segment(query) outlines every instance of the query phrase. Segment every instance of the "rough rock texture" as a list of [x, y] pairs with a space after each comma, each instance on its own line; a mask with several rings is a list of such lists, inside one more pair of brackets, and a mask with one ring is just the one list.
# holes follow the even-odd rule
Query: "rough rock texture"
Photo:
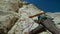
[[[17, 34], [23, 34], [28, 33], [31, 29], [32, 25], [34, 25], [34, 24], [33, 20], [32, 20], [28, 18], [24, 18], [22, 19], [20, 18], [10, 31], [9, 30], [8, 34], [14, 34], [12, 33]], [[37, 23], [35, 26], [36, 28]]]
[[55, 22], [56, 26], [56, 27], [60, 29], [60, 12], [57, 12], [53, 13], [48, 13], [46, 14], [54, 18], [53, 22], [54, 21]]
[[[4, 32], [7, 33], [8, 32], [15, 22], [17, 18], [16, 16], [12, 15], [7, 15], [3, 16], [0, 16], [0, 32], [3, 28], [3, 34]], [[1, 31], [0, 33], [2, 33]]]
[[8, 12], [11, 11], [16, 11], [18, 8], [19, 2], [18, 4], [19, 0], [0, 0], [0, 11]]
[[[36, 24], [33, 20], [37, 19], [37, 17], [32, 18], [28, 18], [28, 16], [30, 16], [40, 13], [38, 12], [42, 11], [37, 8], [32, 4], [27, 3], [23, 2], [21, 2], [18, 0], [0, 0], [0, 34], [29, 34], [29, 30], [30, 31], [38, 26], [38, 24]], [[60, 18], [60, 15], [59, 17], [60, 13], [47, 13], [49, 16], [54, 17], [54, 20], [56, 24], [57, 27], [58, 25], [58, 29], [60, 26], [60, 20], [59, 22]], [[47, 32], [43, 32], [39, 34], [46, 34], [44, 33], [49, 34], [48, 30]], [[19, 9], [19, 7], [20, 7], [20, 8]], [[59, 24], [57, 24], [57, 23], [58, 23]]]
[[17, 13], [14, 12], [18, 9], [18, 0], [0, 0], [0, 34], [7, 34], [7, 33], [15, 23], [18, 18]]
[[[19, 2], [18, 0], [0, 0], [0, 34], [7, 34], [8, 31], [8, 34], [10, 33], [10, 34], [14, 34], [14, 33], [17, 34], [17, 33], [20, 33], [20, 32], [24, 34], [23, 32], [20, 31], [20, 30], [23, 30], [26, 29], [25, 31], [27, 30], [27, 34], [29, 32], [29, 30], [33, 23], [34, 24], [34, 21], [32, 19], [28, 18], [29, 15], [36, 14], [38, 12], [39, 13], [40, 10], [37, 9], [36, 7], [31, 4], [31, 5], [29, 4], [29, 5], [25, 5], [26, 3], [23, 6], [22, 8], [19, 8], [19, 6], [18, 5], [20, 5], [18, 4]], [[18, 13], [15, 12], [17, 9], [19, 9]], [[37, 12], [34, 12], [35, 10], [36, 9]], [[31, 11], [29, 11], [30, 9]], [[24, 12], [26, 12], [25, 14]], [[23, 21], [21, 21], [23, 19]], [[16, 25], [18, 25], [17, 27]], [[18, 32], [16, 32], [17, 30]], [[34, 9], [32, 10], [32, 9]], [[21, 13], [21, 12], [23, 12]], [[29, 19], [27, 20], [27, 19]], [[36, 27], [36, 25], [35, 26]], [[21, 28], [23, 28], [21, 29]], [[34, 29], [32, 28], [32, 29]], [[33, 13], [32, 13], [33, 12]], [[26, 25], [26, 26], [25, 25]], [[27, 29], [26, 29], [27, 28]], [[26, 33], [26, 32], [25, 33]]]
[[23, 5], [23, 7], [19, 9], [19, 12], [17, 13], [21, 14], [24, 13], [26, 17], [27, 16], [30, 16], [40, 13], [41, 10], [40, 10], [32, 4], [27, 4], [29, 5]]
[[[39, 11], [34, 5], [30, 4], [28, 5], [22, 5], [24, 6], [20, 8], [18, 12], [20, 18], [19, 19], [17, 22], [8, 33], [9, 34], [14, 34], [12, 33], [17, 34], [28, 34], [29, 32], [30, 31], [38, 26], [38, 24], [37, 24], [33, 21], [34, 20], [30, 18], [27, 16], [33, 15], [39, 13], [40, 9]], [[35, 11], [35, 12], [34, 13], [34, 11]], [[32, 28], [32, 26], [33, 26], [33, 27]]]

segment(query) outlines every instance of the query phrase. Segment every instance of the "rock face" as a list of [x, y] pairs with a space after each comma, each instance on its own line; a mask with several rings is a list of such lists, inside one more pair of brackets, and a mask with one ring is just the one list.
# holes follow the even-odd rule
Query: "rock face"
[[[29, 34], [29, 31], [30, 31], [35, 28], [39, 25], [35, 23], [34, 20], [37, 19], [37, 17], [34, 17], [34, 18], [30, 18], [28, 16], [31, 16], [40, 13], [41, 10], [40, 10], [32, 4], [29, 4], [29, 3], [21, 2], [20, 0], [0, 0], [0, 34]], [[55, 17], [57, 15], [53, 13], [47, 13], [49, 16], [55, 17], [55, 19], [54, 20], [55, 22], [58, 22], [59, 19], [58, 19], [60, 17], [59, 15], [60, 13], [58, 15], [57, 17]], [[49, 34], [49, 32], [44, 32], [40, 34], [45, 34], [46, 33], [46, 34]], [[57, 26], [59, 26], [60, 27], [58, 24]], [[16, 12], [17, 11], [17, 12]], [[54, 16], [55, 15], [55, 16]], [[58, 16], [59, 16], [59, 17]], [[57, 19], [57, 20], [56, 19]]]
[[[16, 16], [10, 14], [10, 15], [1, 16], [0, 19], [0, 32], [2, 29], [4, 34], [4, 32], [7, 33], [8, 32], [15, 22], [17, 18]], [[0, 33], [2, 33], [1, 31]]]
[[0, 11], [8, 12], [9, 11], [16, 11], [18, 8], [19, 2], [18, 4], [19, 0], [0, 0]]
[[19, 7], [18, 4], [18, 0], [0, 0], [0, 34], [8, 34], [6, 33], [10, 30], [13, 25], [14, 23], [15, 25], [15, 23], [18, 18], [15, 12]]
[[[15, 33], [15, 34], [19, 34], [20, 33], [24, 34], [24, 32], [26, 33], [25, 31], [27, 30], [27, 33], [29, 32], [29, 30], [33, 23], [34, 24], [34, 21], [32, 19], [28, 18], [29, 15], [32, 15], [33, 13], [36, 14], [36, 11], [39, 13], [40, 10], [39, 10], [34, 6], [32, 4], [27, 5], [26, 3], [24, 4], [21, 8], [19, 8], [19, 5], [21, 5], [19, 4], [19, 0], [0, 0], [0, 34], [7, 34], [8, 33], [8, 34], [14, 34]], [[20, 9], [18, 10], [18, 13], [15, 12], [17, 9]], [[21, 30], [25, 30], [22, 33]], [[29, 10], [31, 10], [30, 12]], [[23, 29], [26, 29], [26, 30]], [[36, 11], [35, 10], [36, 9]], [[27, 12], [25, 13], [25, 12]], [[32, 13], [32, 12], [34, 12]], [[27, 25], [25, 26], [25, 25]], [[35, 26], [36, 27], [36, 25]], [[26, 4], [26, 5], [25, 4]], [[37, 10], [38, 10], [38, 11]], [[35, 11], [35, 12], [34, 11]], [[28, 19], [28, 20], [27, 19]], [[32, 28], [33, 29], [33, 28]], [[17, 32], [18, 31], [18, 32]]]
[[19, 12], [17, 13], [22, 14], [24, 13], [26, 17], [27, 16], [31, 16], [37, 14], [41, 12], [42, 11], [37, 8], [32, 4], [27, 4], [29, 5], [23, 5], [23, 7], [19, 9]]
[[53, 13], [48, 13], [46, 14], [54, 18], [53, 22], [54, 21], [55, 22], [56, 26], [56, 27], [60, 29], [60, 12], [57, 12]]
[[[40, 9], [39, 11], [34, 5], [30, 4], [26, 5], [22, 5], [24, 6], [20, 8], [19, 9], [18, 13], [20, 18], [19, 19], [15, 25], [13, 27], [8, 33], [9, 34], [14, 34], [12, 33], [17, 34], [29, 34], [29, 30], [30, 31], [38, 26], [39, 25], [35, 23], [32, 18], [30, 18], [27, 16], [33, 15], [39, 13]], [[33, 24], [34, 26], [32, 29]]]

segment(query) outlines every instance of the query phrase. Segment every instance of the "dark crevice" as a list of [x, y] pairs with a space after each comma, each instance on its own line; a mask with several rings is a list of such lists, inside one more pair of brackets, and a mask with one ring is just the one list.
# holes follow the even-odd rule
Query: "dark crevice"
[[7, 30], [10, 31], [8, 30], [12, 30], [11, 29], [15, 24], [17, 22], [18, 18], [13, 18], [10, 23], [11, 23], [10, 27], [8, 26]]

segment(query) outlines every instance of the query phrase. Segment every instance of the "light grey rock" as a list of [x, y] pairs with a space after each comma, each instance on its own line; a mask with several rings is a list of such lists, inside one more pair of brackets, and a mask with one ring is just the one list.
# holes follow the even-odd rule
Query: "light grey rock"
[[55, 22], [56, 26], [56, 27], [60, 29], [60, 12], [56, 12], [54, 13], [45, 13], [48, 15], [52, 17], [53, 18], [55, 19], [53, 21]]
[[32, 4], [28, 4], [30, 5], [22, 5], [24, 6], [20, 8], [18, 13], [20, 14], [24, 13], [28, 16], [34, 16], [32, 15], [38, 14], [42, 11], [40, 10]]
[[[0, 34], [4, 33], [3, 34], [6, 34], [8, 32], [8, 34], [28, 34], [28, 32], [35, 28], [39, 25], [35, 23], [33, 20], [37, 19], [37, 17], [34, 17], [34, 18], [28, 18], [28, 16], [32, 16], [32, 15], [38, 14], [41, 10], [36, 7], [32, 4], [23, 3], [21, 2], [21, 3], [19, 2], [19, 0], [0, 0]], [[60, 28], [60, 25], [57, 24], [60, 23], [60, 13], [47, 13], [47, 15], [48, 15], [52, 17], [55, 19], [53, 20], [56, 23], [56, 27]], [[45, 34], [46, 33], [46, 34], [49, 34], [49, 32], [44, 32], [40, 34]], [[16, 10], [18, 11], [17, 13], [15, 12]], [[20, 5], [20, 4], [23, 4], [23, 5]], [[22, 6], [19, 8], [19, 6]], [[18, 8], [19, 10], [17, 10]], [[19, 3], [20, 3], [20, 4]]]
[[19, 3], [19, 0], [0, 0], [0, 11], [8, 12], [9, 11], [15, 11], [19, 8], [18, 4], [19, 5], [18, 1]]

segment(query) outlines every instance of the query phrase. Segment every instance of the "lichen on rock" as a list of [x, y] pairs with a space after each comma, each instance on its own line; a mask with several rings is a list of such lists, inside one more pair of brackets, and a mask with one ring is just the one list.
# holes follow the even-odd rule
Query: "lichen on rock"
[[[41, 10], [39, 9], [34, 5], [27, 2], [23, 2], [20, 0], [0, 0], [0, 34], [29, 34], [29, 30], [30, 31], [38, 26], [39, 25], [35, 23], [34, 20], [35, 19], [37, 19], [37, 17], [35, 18], [29, 18], [29, 16], [32, 16], [41, 12]], [[50, 15], [48, 12], [48, 15], [53, 16], [50, 12]], [[44, 32], [41, 34], [45, 33], [43, 34], [48, 33], [50, 32], [48, 32]], [[54, 20], [55, 21], [57, 18]]]
[[15, 11], [19, 8], [18, 4], [19, 5], [18, 1], [19, 3], [19, 0], [0, 0], [0, 11], [4, 11], [4, 12], [8, 11], [6, 12], [11, 11]]

